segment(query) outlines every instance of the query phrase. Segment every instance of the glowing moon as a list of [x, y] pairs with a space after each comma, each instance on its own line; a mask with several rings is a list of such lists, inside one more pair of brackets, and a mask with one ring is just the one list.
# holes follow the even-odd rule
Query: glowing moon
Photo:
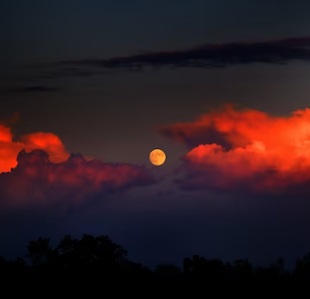
[[152, 164], [156, 166], [159, 166], [165, 163], [166, 159], [166, 155], [165, 152], [160, 149], [156, 149], [152, 150], [149, 156], [149, 159]]

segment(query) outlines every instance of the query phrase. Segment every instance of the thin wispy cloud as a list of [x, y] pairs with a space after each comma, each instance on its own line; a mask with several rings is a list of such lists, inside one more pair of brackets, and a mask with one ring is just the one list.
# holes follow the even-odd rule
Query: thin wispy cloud
[[[258, 63], [278, 65], [284, 65], [292, 62], [301, 61], [306, 62], [310, 60], [310, 37], [294, 37], [283, 39], [262, 41], [221, 43], [213, 44], [210, 43], [191, 47], [186, 49], [178, 49], [171, 51], [144, 52], [139, 54], [106, 58], [96, 58], [56, 61], [44, 64], [27, 66], [29, 73], [25, 75], [23, 82], [18, 85], [9, 88], [2, 91], [2, 93], [40, 93], [61, 91], [63, 89], [54, 86], [50, 86], [50, 81], [54, 82], [61, 79], [71, 77], [88, 78], [94, 76], [101, 76], [111, 74], [114, 70], [123, 71], [142, 71], [147, 68], [156, 69], [173, 69], [188, 68], [215, 69], [231, 67], [237, 65], [248, 65]], [[24, 84], [31, 79], [39, 84]]]
[[114, 57], [107, 59], [92, 59], [70, 60], [58, 62], [58, 66], [78, 66], [81, 68], [93, 67], [92, 68], [120, 69], [124, 68], [135, 69], [146, 67], [175, 67], [182, 68], [186, 67], [213, 68], [226, 67], [241, 64], [261, 63], [282, 64], [294, 61], [306, 61], [310, 60], [310, 37], [300, 37], [298, 38], [291, 38], [276, 40], [272, 40], [257, 42], [238, 42], [215, 44], [207, 44], [179, 50], [156, 52], [148, 52], [141, 54], [118, 57]]
[[13, 94], [18, 93], [16, 94], [27, 93], [51, 93], [61, 91], [62, 89], [58, 87], [47, 86], [43, 85], [27, 85], [23, 86], [17, 86], [4, 89], [0, 92], [0, 93], [5, 94]]

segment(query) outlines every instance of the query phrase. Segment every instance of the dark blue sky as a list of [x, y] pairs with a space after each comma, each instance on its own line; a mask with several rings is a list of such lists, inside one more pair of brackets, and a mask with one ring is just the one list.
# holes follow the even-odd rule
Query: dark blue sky
[[[152, 265], [157, 262], [179, 262], [182, 257], [193, 253], [226, 259], [248, 257], [260, 262], [267, 262], [281, 255], [291, 260], [310, 249], [310, 243], [307, 239], [309, 223], [307, 212], [308, 202], [301, 196], [294, 206], [296, 194], [292, 193], [274, 197], [269, 194], [263, 197], [235, 192], [224, 193], [209, 189], [186, 191], [179, 189], [175, 181], [178, 177], [183, 157], [189, 150], [186, 144], [178, 143], [157, 131], [160, 126], [182, 122], [191, 122], [201, 115], [230, 102], [240, 108], [258, 109], [275, 115], [287, 115], [295, 110], [309, 107], [310, 91], [309, 37], [310, 33], [310, 1], [280, 1], [210, 0], [133, 1], [121, 0], [108, 1], [9, 0], [0, 2], [0, 35], [1, 39], [0, 72], [0, 120], [6, 120], [18, 112], [19, 120], [11, 125], [16, 141], [26, 134], [39, 131], [52, 132], [61, 138], [69, 153], [74, 152], [108, 162], [143, 164], [156, 178], [161, 178], [160, 183], [114, 193], [104, 191], [83, 208], [69, 207], [65, 212], [55, 207], [49, 211], [48, 205], [34, 209], [26, 205], [21, 208], [5, 207], [0, 214], [0, 238], [6, 240], [2, 246], [5, 253], [23, 252], [26, 240], [45, 234], [57, 238], [66, 233], [80, 234], [85, 233], [109, 234], [128, 249], [132, 257]], [[161, 168], [152, 168], [148, 161], [148, 152], [156, 147], [162, 147], [167, 152], [167, 163]], [[197, 62], [196, 48], [203, 48], [204, 58]], [[282, 197], [286, 205], [280, 207]]]
[[243, 40], [262, 40], [293, 36], [300, 36], [307, 35], [310, 28], [308, 17], [309, 5], [308, 1], [296, 1], [293, 6], [290, 1], [282, 1], [280, 6], [278, 1], [261, 1], [257, 2], [242, 0], [233, 1], [223, 0], [205, 1], [201, 0], [189, 1], [184, 0], [174, 1], [127, 1], [123, 0], [109, 1], [49, 1], [14, 1], [2, 1], [0, 10], [2, 43], [10, 60], [17, 61], [37, 61], [56, 60], [98, 56], [105, 57], [130, 54], [141, 51], [177, 49], [205, 43], [238, 41]]

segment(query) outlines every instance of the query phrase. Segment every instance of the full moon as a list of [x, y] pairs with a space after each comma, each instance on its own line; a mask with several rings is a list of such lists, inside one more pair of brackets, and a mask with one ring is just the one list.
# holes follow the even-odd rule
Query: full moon
[[149, 159], [152, 164], [156, 166], [159, 166], [165, 163], [166, 159], [166, 155], [165, 152], [160, 149], [155, 149], [150, 152]]

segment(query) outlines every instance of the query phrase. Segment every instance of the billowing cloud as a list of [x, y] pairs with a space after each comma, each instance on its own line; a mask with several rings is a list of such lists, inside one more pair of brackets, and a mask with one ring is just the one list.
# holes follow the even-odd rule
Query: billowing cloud
[[34, 150], [28, 153], [23, 150], [17, 156], [18, 165], [10, 172], [0, 174], [0, 194], [1, 204], [10, 206], [39, 205], [49, 205], [54, 203], [67, 204], [78, 204], [82, 203], [86, 200], [98, 196], [102, 196], [107, 192], [118, 191], [137, 186], [141, 186], [149, 184], [153, 182], [153, 178], [145, 167], [131, 164], [119, 163], [107, 163], [97, 160], [87, 160], [78, 154], [71, 154], [66, 161], [59, 163], [54, 163], [50, 161], [47, 152], [40, 150]]
[[41, 149], [46, 151], [50, 156], [51, 162], [61, 162], [66, 160], [69, 156], [65, 149], [65, 147], [63, 143], [59, 137], [53, 133], [48, 133], [40, 132], [32, 133], [22, 136], [19, 140], [15, 140], [10, 128], [6, 125], [0, 124], [0, 172], [8, 172], [17, 165], [17, 156], [20, 151], [24, 149], [28, 152], [35, 149]]
[[266, 192], [280, 192], [307, 185], [310, 181], [310, 108], [293, 112], [290, 116], [272, 116], [260, 111], [248, 109], [242, 110], [237, 110], [230, 106], [228, 106], [221, 110], [208, 113], [202, 116], [197, 120], [190, 123], [179, 123], [163, 127], [158, 130], [163, 134], [185, 144], [189, 147], [189, 151], [183, 159], [187, 176], [180, 181], [181, 186], [188, 189], [205, 188], [215, 188], [225, 190], [252, 190]]

